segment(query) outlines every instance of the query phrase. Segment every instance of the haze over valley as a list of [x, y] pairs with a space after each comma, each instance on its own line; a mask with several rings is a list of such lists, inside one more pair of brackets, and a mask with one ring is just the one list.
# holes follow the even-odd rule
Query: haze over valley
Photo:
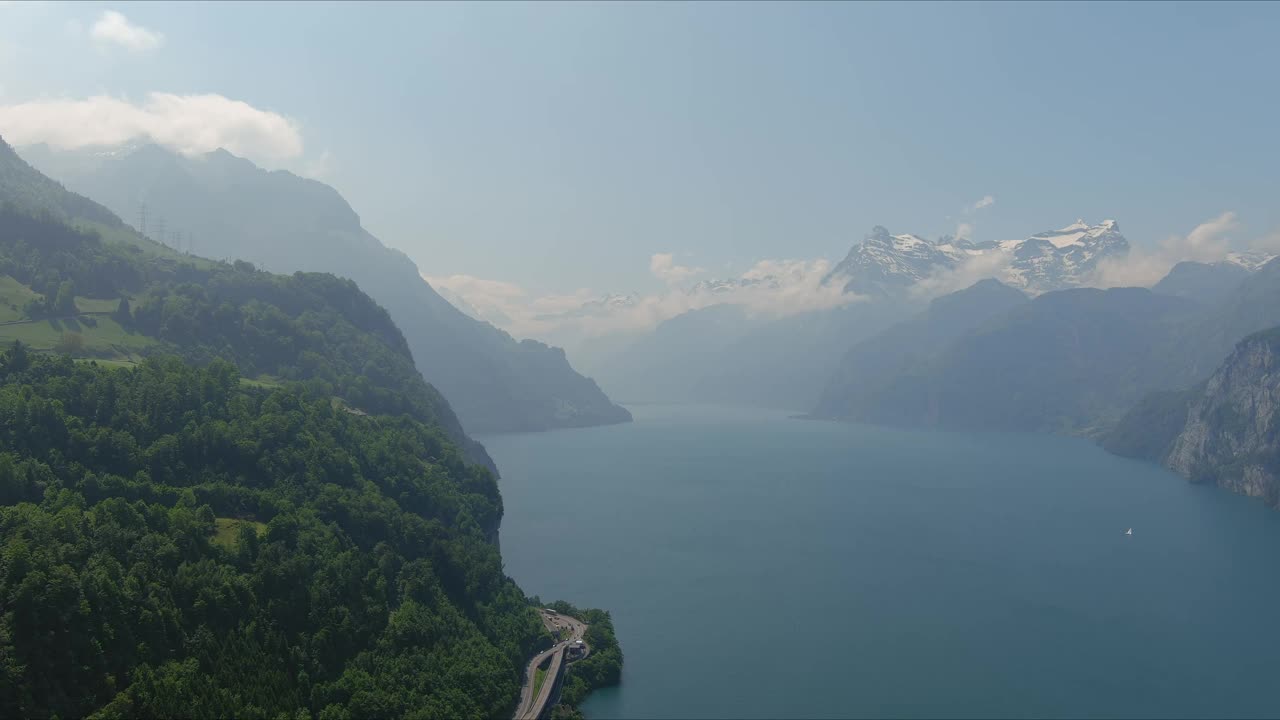
[[1280, 520], [1280, 175], [1276, 171], [1277, 4], [732, 3], [226, 4], [0, 3], [0, 715], [7, 717], [537, 718], [906, 717], [1274, 717]]

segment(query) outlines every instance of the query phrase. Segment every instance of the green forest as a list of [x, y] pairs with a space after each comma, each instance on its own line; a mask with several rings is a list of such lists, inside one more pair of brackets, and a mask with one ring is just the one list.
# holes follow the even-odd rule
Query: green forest
[[[488, 539], [502, 512], [496, 484], [488, 470], [464, 463], [440, 432], [408, 416], [359, 416], [335, 407], [328, 396], [301, 385], [268, 390], [243, 384], [234, 366], [218, 359], [201, 369], [174, 358], [149, 359], [136, 368], [108, 368], [32, 353], [15, 344], [0, 359], [0, 521], [5, 541], [0, 556], [0, 713], [5, 716], [202, 717], [377, 717], [497, 717], [509, 712], [520, 683], [519, 670], [543, 634], [538, 619], [519, 589], [503, 575], [498, 549]], [[217, 536], [226, 519], [241, 520], [232, 538]]]
[[[0, 275], [13, 278], [35, 298], [27, 301], [27, 317], [41, 330], [54, 323], [74, 326], [83, 340], [74, 347], [45, 347], [108, 360], [171, 354], [202, 365], [218, 357], [234, 363], [245, 377], [309, 383], [365, 412], [411, 415], [422, 422], [439, 424], [470, 459], [494, 468], [480, 446], [467, 438], [447, 401], [419, 375], [404, 338], [386, 312], [350, 281], [326, 274], [304, 273], [282, 276], [260, 271], [244, 261], [228, 264], [151, 252], [146, 245], [104, 241], [97, 232], [67, 225], [49, 211], [28, 212], [8, 203], [0, 205]], [[114, 311], [104, 317], [70, 317], [76, 297], [109, 302]], [[32, 343], [22, 323], [0, 326], [0, 337]]]
[[0, 717], [487, 718], [509, 716], [517, 702], [524, 664], [549, 639], [533, 604], [504, 572], [496, 538], [503, 511], [492, 460], [464, 431], [446, 400], [419, 375], [404, 337], [383, 309], [351, 282], [326, 274], [270, 275], [245, 262], [221, 263], [179, 254], [128, 229], [106, 210], [39, 175], [0, 142], [0, 647]]

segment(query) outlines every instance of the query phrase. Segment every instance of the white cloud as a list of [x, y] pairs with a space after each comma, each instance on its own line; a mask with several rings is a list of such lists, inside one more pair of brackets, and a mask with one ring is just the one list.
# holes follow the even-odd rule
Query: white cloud
[[261, 164], [273, 165], [302, 156], [303, 140], [297, 124], [285, 116], [215, 94], [187, 95], [153, 92], [141, 104], [103, 95], [80, 100], [47, 99], [0, 106], [0, 135], [13, 145], [45, 143], [60, 149], [100, 146], [114, 146], [137, 140], [148, 140], [188, 155], [199, 154], [221, 148]]
[[970, 223], [962, 222], [958, 223], [954, 234], [957, 239], [962, 240], [967, 240], [972, 237], [974, 226]]
[[[615, 302], [601, 302], [601, 294], [585, 288], [566, 295], [534, 296], [516, 284], [461, 275], [424, 278], [448, 297], [455, 297], [482, 318], [519, 337], [530, 337], [571, 347], [587, 338], [651, 330], [662, 322], [689, 311], [720, 304], [734, 304], [746, 307], [752, 315], [776, 317], [837, 307], [864, 299], [843, 291], [847, 278], [829, 277], [830, 263], [825, 260], [787, 260], [761, 260], [730, 282], [684, 288], [672, 284], [662, 292], [641, 296], [615, 297]], [[676, 267], [669, 254], [656, 254], [650, 268], [661, 277]]]
[[1133, 248], [1126, 257], [1106, 259], [1100, 262], [1095, 275], [1088, 284], [1099, 287], [1138, 286], [1147, 288], [1159, 281], [1179, 262], [1190, 261], [1210, 263], [1224, 260], [1232, 248], [1228, 234], [1239, 227], [1235, 213], [1228, 211], [1196, 227], [1185, 236], [1171, 236], [1152, 249]]
[[140, 52], [155, 49], [164, 43], [164, 35], [132, 23], [121, 13], [111, 10], [103, 12], [90, 30], [91, 37], [100, 45], [115, 45], [133, 52]]
[[987, 208], [995, 204], [995, 198], [991, 195], [988, 194], [983, 197], [974, 203], [970, 208], [971, 211], [975, 211]]
[[683, 266], [675, 264], [673, 253], [656, 253], [651, 256], [650, 263], [650, 270], [653, 275], [669, 284], [678, 284], [686, 281], [705, 271], [701, 268]]
[[824, 259], [809, 261], [808, 260], [762, 260], [740, 276], [745, 280], [759, 280], [761, 284], [745, 286], [730, 293], [731, 301], [745, 306], [757, 313], [775, 316], [783, 316], [838, 307], [860, 301], [866, 298], [844, 291], [849, 278], [843, 275], [829, 277], [831, 263]]
[[1176, 246], [1181, 246], [1187, 256], [1183, 259], [1207, 261], [1219, 258], [1226, 252], [1229, 244], [1225, 234], [1240, 227], [1235, 213], [1228, 211], [1209, 221], [1199, 225], [1191, 231], [1183, 242], [1174, 237], [1169, 240]]
[[918, 298], [932, 298], [967, 288], [981, 280], [990, 278], [1003, 279], [1013, 258], [1005, 252], [989, 252], [973, 256], [968, 260], [951, 269], [941, 270], [911, 286], [910, 292]]

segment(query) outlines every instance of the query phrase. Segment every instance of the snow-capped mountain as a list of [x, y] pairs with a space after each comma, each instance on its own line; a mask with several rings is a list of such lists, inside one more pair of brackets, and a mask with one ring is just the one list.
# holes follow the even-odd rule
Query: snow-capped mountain
[[[1129, 251], [1129, 243], [1120, 232], [1118, 225], [1114, 220], [1107, 220], [1098, 225], [1090, 226], [1081, 219], [1060, 230], [1039, 233], [1025, 240], [994, 243], [996, 250], [1008, 253], [1011, 259], [1000, 279], [1013, 286], [1036, 293], [1079, 286], [1088, 280], [1104, 258], [1125, 256]], [[979, 251], [989, 252], [993, 248], [978, 246]]]
[[934, 242], [912, 234], [892, 235], [885, 227], [877, 226], [833, 269], [830, 277], [843, 275], [848, 278], [845, 288], [847, 292], [874, 297], [897, 296], [916, 283], [938, 272], [954, 268], [975, 252], [971, 244], [945, 236]]
[[1278, 256], [1273, 254], [1254, 251], [1247, 251], [1245, 252], [1231, 252], [1226, 255], [1225, 261], [1242, 267], [1251, 272], [1255, 271], [1268, 262]]
[[894, 235], [879, 225], [837, 265], [831, 274], [847, 276], [846, 291], [876, 297], [899, 297], [913, 285], [940, 272], [957, 269], [966, 263], [982, 258], [991, 275], [1010, 285], [1035, 293], [1078, 286], [1086, 281], [1103, 258], [1126, 255], [1130, 247], [1113, 219], [1094, 226], [1079, 220], [1067, 227], [1037, 234], [1023, 240], [977, 243], [947, 236], [931, 241], [912, 234]]
[[[1101, 282], [1099, 266], [1103, 260], [1127, 256], [1131, 247], [1114, 219], [1092, 224], [1079, 220], [1062, 228], [1041, 232], [1020, 240], [976, 242], [946, 235], [933, 241], [914, 234], [895, 234], [877, 225], [838, 265], [824, 274], [817, 263], [768, 262], [736, 277], [705, 279], [683, 287], [667, 287], [665, 295], [611, 294], [599, 296], [569, 308], [537, 314], [533, 319], [542, 322], [610, 316], [642, 305], [653, 308], [646, 317], [707, 307], [714, 304], [767, 305], [776, 290], [779, 303], [802, 296], [820, 297], [815, 306], [824, 309], [837, 306], [828, 290], [839, 296], [839, 290], [877, 300], [920, 302], [950, 287], [964, 287], [988, 277], [1033, 295]], [[1253, 271], [1275, 256], [1258, 252], [1231, 252], [1223, 260]]]

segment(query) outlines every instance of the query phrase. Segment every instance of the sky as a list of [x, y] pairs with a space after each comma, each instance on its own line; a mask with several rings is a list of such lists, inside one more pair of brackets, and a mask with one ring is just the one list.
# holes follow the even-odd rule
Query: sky
[[978, 241], [1020, 238], [1075, 221], [1115, 218], [1133, 245], [1156, 251], [1229, 213], [1233, 242], [1244, 244], [1280, 230], [1279, 44], [1280, 4], [1035, 3], [654, 3], [554, 4], [54, 3], [0, 2], [0, 134], [9, 139], [116, 142], [135, 134], [190, 152], [224, 146], [269, 168], [284, 168], [333, 184], [386, 244], [402, 249], [433, 279], [464, 278], [549, 302], [615, 292], [655, 293], [673, 280], [739, 275], [765, 263], [837, 261], [875, 225], [931, 237], [959, 231]]

